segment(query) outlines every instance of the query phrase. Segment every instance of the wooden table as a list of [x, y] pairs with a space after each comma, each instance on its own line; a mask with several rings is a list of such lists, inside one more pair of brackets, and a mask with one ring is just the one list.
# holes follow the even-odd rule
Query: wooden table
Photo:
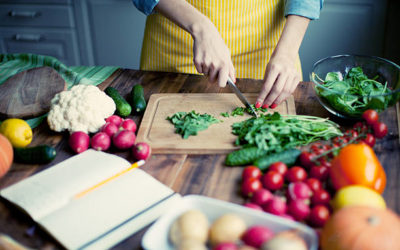
[[[225, 155], [155, 155], [146, 164], [143, 169], [168, 186], [183, 195], [190, 194], [199, 194], [241, 204], [245, 201], [239, 194], [239, 184], [242, 168], [229, 168], [224, 166]], [[134, 84], [143, 84], [146, 100], [154, 93], [207, 93], [230, 92], [229, 88], [220, 88], [215, 84], [209, 84], [203, 76], [183, 74], [138, 71], [134, 70], [119, 70], [99, 86], [103, 89], [108, 86], [112, 86], [118, 89], [120, 93], [126, 96]], [[374, 149], [386, 171], [388, 181], [384, 195], [388, 206], [400, 214], [400, 157], [399, 130], [399, 106], [396, 113], [396, 107], [392, 107], [381, 114], [381, 118], [388, 126], [389, 134], [384, 139], [378, 140]], [[40, 249], [57, 249], [62, 248], [55, 240], [39, 229], [29, 230], [34, 224], [28, 217], [3, 200], [0, 200], [0, 233], [5, 233], [27, 246]], [[47, 143], [55, 146], [57, 150], [57, 158], [49, 165], [34, 165], [14, 164], [8, 174], [0, 180], [0, 189], [17, 182], [35, 173], [43, 170], [73, 155], [67, 144], [68, 133], [55, 133], [49, 130], [48, 125], [44, 122], [34, 130], [34, 138], [32, 145]], [[296, 113], [324, 117], [328, 117], [329, 113], [319, 104], [313, 92], [311, 83], [304, 82], [295, 91]], [[114, 249], [135, 249], [140, 248], [141, 239], [147, 228], [145, 228], [114, 247]], [[238, 80], [238, 85], [242, 92], [257, 93], [261, 86], [261, 81], [246, 79]], [[129, 152], [114, 152], [132, 162], [133, 160]], [[340, 120], [334, 120], [343, 126], [351, 126]], [[139, 123], [141, 118], [134, 115], [133, 120]]]

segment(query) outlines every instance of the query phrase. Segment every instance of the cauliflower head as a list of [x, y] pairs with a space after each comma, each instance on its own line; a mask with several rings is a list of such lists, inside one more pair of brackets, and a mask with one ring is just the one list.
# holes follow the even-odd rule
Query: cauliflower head
[[116, 110], [116, 106], [113, 100], [97, 87], [92, 85], [76, 85], [69, 90], [63, 91], [55, 95], [51, 102], [51, 107], [47, 119], [50, 128], [55, 131], [60, 132], [64, 130], [68, 130], [71, 133], [75, 131], [82, 131], [88, 133], [93, 133], [98, 131], [105, 123], [105, 119], [113, 114]]

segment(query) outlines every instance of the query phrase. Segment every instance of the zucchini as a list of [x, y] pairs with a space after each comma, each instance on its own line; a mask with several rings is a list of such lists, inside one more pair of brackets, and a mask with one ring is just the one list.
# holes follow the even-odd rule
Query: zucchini
[[258, 149], [257, 147], [246, 147], [248, 148], [243, 148], [239, 150], [234, 151], [228, 154], [225, 161], [225, 164], [229, 166], [234, 166], [250, 164], [258, 158], [262, 157], [266, 154], [265, 150]]
[[267, 170], [271, 164], [279, 161], [284, 163], [289, 166], [294, 165], [297, 159], [301, 153], [301, 151], [295, 148], [291, 148], [284, 151], [263, 156], [257, 159], [253, 162], [253, 164], [263, 171]]
[[104, 91], [106, 94], [112, 98], [116, 105], [117, 114], [123, 117], [125, 117], [129, 115], [131, 113], [132, 109], [131, 105], [123, 98], [115, 88], [111, 87], [107, 87]]
[[133, 109], [136, 113], [140, 113], [144, 111], [146, 108], [146, 100], [145, 102], [143, 87], [139, 84], [135, 85], [134, 85], [131, 91], [131, 102]]
[[14, 148], [14, 161], [19, 163], [34, 164], [45, 164], [51, 162], [56, 156], [56, 152], [55, 148], [48, 145], [39, 145], [39, 146], [23, 148]]

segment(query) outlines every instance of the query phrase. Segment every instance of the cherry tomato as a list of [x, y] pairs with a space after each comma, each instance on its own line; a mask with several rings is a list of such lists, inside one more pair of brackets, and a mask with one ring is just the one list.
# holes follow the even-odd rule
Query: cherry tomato
[[279, 172], [272, 170], [271, 170], [266, 173], [266, 174], [262, 176], [261, 180], [264, 187], [265, 188], [272, 191], [280, 189], [283, 185], [284, 179], [283, 181], [283, 176]]
[[285, 175], [288, 169], [286, 164], [282, 162], [276, 162], [272, 164], [271, 164], [269, 168], [270, 172], [271, 170], [276, 171], [282, 175], [283, 176]]
[[306, 168], [310, 168], [313, 164], [312, 160], [313, 156], [311, 153], [304, 151], [300, 154], [299, 158], [301, 166], [305, 167]]
[[379, 118], [378, 114], [375, 110], [369, 109], [363, 112], [365, 113], [362, 114], [362, 118], [366, 121], [367, 124], [371, 125], [375, 124], [378, 120]]
[[363, 142], [370, 146], [371, 147], [373, 147], [374, 146], [376, 141], [374, 136], [372, 134], [368, 133], [364, 139], [362, 139], [362, 143]]
[[323, 146], [320, 143], [316, 143], [311, 146], [311, 151], [315, 153], [317, 155], [321, 154], [325, 151]]
[[363, 122], [358, 122], [353, 125], [353, 129], [357, 131], [359, 133], [363, 133], [367, 131], [368, 131], [368, 126]]
[[332, 141], [333, 143], [339, 145], [340, 147], [343, 143], [344, 144], [348, 142], [348, 140], [345, 136], [341, 136], [339, 137], [335, 137]]
[[305, 180], [305, 182], [309, 187], [311, 189], [313, 193], [317, 191], [322, 189], [322, 184], [319, 179], [313, 178], [309, 178]]
[[351, 130], [347, 130], [345, 133], [345, 134], [349, 140], [354, 139], [358, 136], [358, 132], [356, 130], [350, 129]]
[[312, 208], [309, 216], [309, 220], [312, 225], [316, 227], [323, 227], [326, 222], [329, 218], [330, 216], [330, 212], [328, 208], [326, 206], [322, 205], [317, 205]]
[[321, 157], [322, 158], [318, 159], [318, 163], [319, 162], [321, 166], [331, 167], [331, 162], [329, 161], [325, 158]]
[[241, 187], [242, 194], [247, 197], [251, 197], [253, 194], [253, 193], [262, 188], [262, 184], [260, 180], [255, 178], [248, 178], [243, 181]]
[[290, 168], [287, 172], [285, 176], [288, 182], [292, 182], [303, 181], [307, 178], [307, 173], [304, 169], [304, 168], [297, 166], [293, 166], [295, 167]]
[[250, 178], [254, 178], [259, 179], [262, 175], [262, 173], [260, 169], [255, 166], [248, 166], [244, 168], [242, 174], [242, 180], [244, 180]]
[[321, 181], [325, 181], [328, 177], [329, 175], [329, 171], [328, 167], [324, 166], [312, 166], [310, 170], [310, 177], [315, 178]]
[[379, 122], [374, 123], [373, 125], [373, 129], [375, 137], [379, 139], [383, 138], [387, 134], [388, 130], [386, 124], [383, 123], [378, 121]]
[[330, 199], [331, 199], [330, 194], [325, 190], [321, 189], [315, 192], [314, 192], [311, 198], [311, 204], [314, 205], [329, 205]]

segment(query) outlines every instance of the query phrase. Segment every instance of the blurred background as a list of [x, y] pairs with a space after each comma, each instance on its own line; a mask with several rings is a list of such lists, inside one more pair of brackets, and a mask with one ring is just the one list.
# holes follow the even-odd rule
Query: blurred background
[[[139, 70], [140, 54], [146, 17], [135, 8], [131, 0], [0, 0], [0, 53], [33, 53], [53, 56], [68, 65], [110, 65]], [[311, 22], [300, 50], [300, 55], [302, 62], [304, 80], [309, 80], [308, 75], [314, 62], [324, 57], [341, 54], [348, 54], [371, 55], [384, 57], [400, 65], [400, 23], [396, 15], [400, 14], [400, 1], [396, 0], [326, 0], [319, 20]]]

